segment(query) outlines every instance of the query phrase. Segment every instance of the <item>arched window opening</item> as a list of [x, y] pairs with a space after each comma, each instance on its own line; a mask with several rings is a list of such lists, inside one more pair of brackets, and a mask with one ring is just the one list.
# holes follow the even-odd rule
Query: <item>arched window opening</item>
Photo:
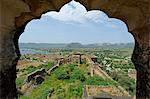
[[43, 99], [48, 98], [48, 99], [55, 98], [70, 99], [95, 96], [100, 97], [126, 97], [131, 98], [135, 96], [135, 80], [136, 74], [134, 66], [131, 61], [131, 57], [134, 45], [134, 40], [130, 33], [128, 33], [128, 30], [125, 24], [121, 21], [113, 18], [109, 18], [106, 14], [101, 11], [97, 10], [87, 11], [84, 6], [77, 2], [73, 1], [65, 5], [61, 8], [59, 12], [52, 11], [42, 15], [41, 20], [33, 20], [27, 24], [25, 31], [21, 36], [19, 42], [20, 50], [22, 55], [18, 63], [17, 68], [18, 69], [16, 82], [18, 89], [18, 94], [20, 99], [25, 98]]

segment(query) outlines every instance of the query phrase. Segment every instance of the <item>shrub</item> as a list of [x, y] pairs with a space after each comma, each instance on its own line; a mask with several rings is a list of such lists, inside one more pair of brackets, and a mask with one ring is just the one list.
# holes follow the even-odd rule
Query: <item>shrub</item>
[[71, 76], [72, 79], [77, 80], [75, 79], [82, 81], [82, 82], [86, 80], [86, 79], [82, 71], [77, 68], [75, 69], [74, 70]]
[[70, 77], [69, 73], [65, 70], [63, 69], [58, 69], [60, 70], [56, 70], [55, 73], [55, 74], [58, 80], [59, 79], [60, 81], [60, 79], [64, 80], [62, 79], [69, 79]]
[[111, 85], [115, 85], [117, 83], [111, 80], [107, 80], [109, 79], [104, 80], [104, 79], [98, 76], [92, 76], [94, 77], [89, 77], [86, 82], [86, 84], [91, 85], [100, 85], [104, 86]]
[[71, 72], [72, 71], [73, 71], [76, 66], [75, 64], [70, 64], [68, 65]]
[[69, 94], [71, 94], [71, 97], [76, 97], [74, 96], [79, 97], [81, 98], [82, 96], [82, 87], [84, 87], [80, 84], [81, 85], [76, 84], [78, 85], [70, 85], [69, 88]]
[[41, 68], [45, 68], [47, 70], [51, 68], [53, 65], [54, 67], [54, 62], [49, 61], [47, 64], [42, 64], [36, 68], [39, 68], [37, 69]]
[[129, 77], [124, 77], [123, 74], [120, 78], [119, 80], [118, 78], [118, 83], [122, 86], [128, 91], [129, 91], [130, 94], [133, 95], [135, 94], [135, 80]]
[[25, 77], [17, 77], [16, 80], [16, 84], [17, 86], [21, 86], [23, 84]]
[[37, 68], [36, 67], [31, 65], [32, 66], [30, 66], [26, 69], [27, 73], [28, 74], [36, 70]]
[[135, 93], [135, 80], [131, 78], [127, 75], [125, 75], [127, 74], [123, 72], [119, 72], [119, 73], [115, 71], [111, 73], [111, 77], [115, 80], [123, 87], [132, 95], [136, 94]]

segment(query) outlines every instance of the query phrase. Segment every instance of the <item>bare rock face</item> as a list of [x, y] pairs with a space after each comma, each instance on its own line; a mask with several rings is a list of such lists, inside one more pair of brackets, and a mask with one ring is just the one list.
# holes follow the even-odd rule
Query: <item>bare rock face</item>
[[[39, 17], [44, 13], [48, 11], [59, 11], [59, 10], [62, 6], [70, 1], [71, 0], [0, 0], [0, 17], [1, 15], [0, 22], [0, 97], [3, 98], [13, 98], [17, 97], [16, 92], [15, 77], [16, 79], [16, 65], [18, 60], [20, 56], [20, 53], [18, 45], [18, 41], [19, 37], [23, 32], [25, 27], [27, 23], [33, 19], [41, 18]], [[104, 11], [105, 13], [109, 15], [109, 17], [113, 17], [121, 20], [125, 22], [128, 27], [128, 31], [134, 36], [135, 42], [135, 46], [134, 51], [132, 56], [132, 60], [135, 65], [137, 72], [137, 99], [149, 99], [150, 97], [150, 27], [150, 0], [75, 0], [77, 1], [84, 5], [87, 9], [87, 10], [91, 10], [95, 9]]]

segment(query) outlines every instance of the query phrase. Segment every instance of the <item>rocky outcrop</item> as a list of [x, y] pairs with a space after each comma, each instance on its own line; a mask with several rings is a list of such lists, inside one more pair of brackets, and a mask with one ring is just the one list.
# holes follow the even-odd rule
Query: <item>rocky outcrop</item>
[[[0, 12], [1, 16], [0, 21], [0, 73], [0, 97], [3, 98], [8, 98], [17, 97], [16, 92], [15, 77], [16, 79], [16, 65], [18, 60], [20, 56], [20, 53], [18, 45], [18, 41], [19, 37], [23, 32], [25, 27], [27, 23], [33, 19], [41, 18], [39, 17], [44, 13], [48, 11], [53, 11], [51, 10], [58, 11], [65, 4], [69, 2], [71, 0], [0, 0]], [[150, 0], [75, 0], [78, 1], [86, 7], [88, 11], [91, 10], [95, 9], [104, 11], [105, 13], [109, 15], [109, 17], [113, 17], [121, 20], [125, 22], [128, 28], [128, 31], [134, 36], [135, 42], [135, 46], [132, 58], [133, 63], [134, 63], [137, 70], [137, 99], [149, 99], [150, 97], [150, 76], [149, 78], [150, 72], [150, 27], [150, 9], [149, 4], [150, 6]]]

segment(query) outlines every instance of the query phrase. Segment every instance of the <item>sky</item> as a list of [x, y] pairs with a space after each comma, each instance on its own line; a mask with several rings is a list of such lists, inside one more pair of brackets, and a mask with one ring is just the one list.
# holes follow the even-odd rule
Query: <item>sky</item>
[[21, 36], [19, 40], [19, 42], [24, 43], [69, 43], [76, 42], [84, 44], [101, 43], [125, 43], [134, 42], [132, 35], [128, 32], [127, 27], [123, 21], [113, 18], [108, 18], [107, 14], [99, 10], [92, 10], [87, 12], [86, 8], [82, 5], [79, 3], [75, 1], [71, 1], [71, 2], [65, 5], [61, 8], [59, 12], [51, 11], [47, 13], [42, 15], [43, 16], [39, 19], [33, 20], [27, 24], [27, 25], [24, 32]]

